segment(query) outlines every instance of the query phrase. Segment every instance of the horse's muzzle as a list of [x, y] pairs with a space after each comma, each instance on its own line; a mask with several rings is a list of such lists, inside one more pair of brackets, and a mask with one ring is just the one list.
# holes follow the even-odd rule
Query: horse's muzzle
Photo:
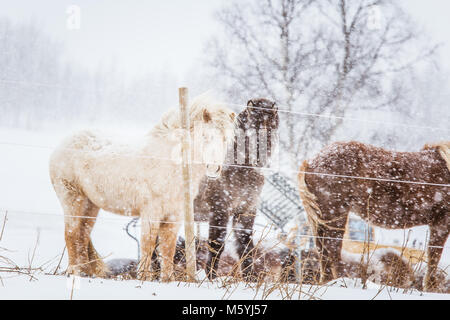
[[207, 164], [206, 176], [211, 179], [216, 179], [220, 177], [222, 169], [222, 166], [220, 165]]

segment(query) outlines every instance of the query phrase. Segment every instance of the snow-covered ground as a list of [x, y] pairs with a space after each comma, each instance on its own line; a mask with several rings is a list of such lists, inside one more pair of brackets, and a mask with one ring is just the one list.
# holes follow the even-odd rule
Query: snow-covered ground
[[[53, 148], [68, 132], [39, 133], [0, 128], [0, 228], [7, 213], [7, 218], [0, 244], [0, 257], [6, 257], [21, 267], [42, 268], [42, 272], [36, 273], [32, 280], [29, 276], [0, 272], [0, 299], [24, 298], [65, 299], [69, 298], [72, 291], [65, 277], [45, 275], [54, 271], [59, 262], [64, 249], [63, 224], [63, 217], [59, 203], [51, 185], [48, 173], [48, 160]], [[168, 284], [92, 279], [81, 279], [79, 289], [73, 290], [73, 298], [138, 299], [255, 299], [264, 297], [263, 292], [248, 288], [243, 285], [226, 289], [220, 287], [220, 281], [216, 284], [205, 282], [200, 286], [174, 283]], [[96, 248], [107, 260], [115, 258], [129, 258], [136, 259], [137, 253], [136, 243], [122, 230], [131, 219], [101, 212], [93, 232], [92, 238]], [[379, 293], [379, 285], [371, 284], [367, 290], [362, 290], [355, 280], [342, 280], [332, 286], [320, 288], [303, 286], [302, 292], [308, 292], [301, 297], [308, 298], [313, 291], [314, 297], [326, 299], [371, 299], [375, 297], [379, 299], [450, 299], [450, 295], [423, 294], [416, 292], [405, 294], [400, 291], [384, 289]], [[442, 260], [447, 266], [450, 261], [450, 249], [446, 247]], [[267, 298], [278, 299], [286, 297], [279, 291], [275, 291]], [[63, 254], [60, 271], [67, 267], [67, 255]], [[0, 268], [6, 266], [6, 262], [0, 258]], [[143, 134], [144, 130], [136, 130], [133, 134]], [[422, 228], [419, 234], [423, 234]]]

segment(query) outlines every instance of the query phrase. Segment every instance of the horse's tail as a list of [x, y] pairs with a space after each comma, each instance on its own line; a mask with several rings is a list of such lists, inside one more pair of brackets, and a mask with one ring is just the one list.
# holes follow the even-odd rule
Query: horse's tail
[[302, 201], [304, 209], [305, 209], [309, 222], [313, 232], [313, 234], [317, 234], [317, 228], [319, 224], [323, 224], [325, 223], [320, 217], [322, 214], [319, 206], [316, 202], [317, 198], [308, 188], [305, 178], [307, 172], [308, 166], [307, 161], [304, 161], [300, 167], [298, 176], [299, 188], [300, 197]]
[[318, 203], [316, 195], [310, 191], [307, 185], [305, 178], [306, 174], [308, 174], [308, 164], [305, 160], [300, 167], [298, 176], [299, 184], [299, 193], [311, 227], [314, 235], [317, 235], [317, 230], [319, 225], [324, 226], [329, 229], [338, 230], [342, 230], [342, 228], [338, 228], [330, 225], [332, 223], [339, 220], [348, 217], [346, 216], [339, 216], [335, 219], [329, 220], [322, 219], [322, 212]]

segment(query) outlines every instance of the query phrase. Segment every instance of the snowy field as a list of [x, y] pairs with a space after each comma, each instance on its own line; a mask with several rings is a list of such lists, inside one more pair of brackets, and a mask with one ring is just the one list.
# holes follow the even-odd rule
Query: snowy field
[[[67, 133], [44, 133], [0, 129], [0, 223], [3, 223], [7, 211], [8, 212], [0, 244], [0, 256], [8, 259], [21, 268], [41, 269], [32, 276], [5, 272], [4, 267], [8, 266], [6, 259], [0, 259], [0, 299], [69, 299], [72, 295], [74, 299], [259, 299], [283, 299], [289, 297], [293, 299], [425, 299], [450, 299], [450, 295], [426, 294], [389, 288], [382, 288], [378, 285], [370, 283], [367, 289], [362, 290], [358, 280], [342, 279], [325, 287], [304, 286], [300, 288], [294, 285], [273, 291], [269, 296], [263, 287], [258, 290], [247, 287], [243, 284], [222, 287], [221, 280], [213, 283], [205, 281], [201, 285], [178, 283], [166, 284], [94, 279], [81, 279], [74, 282], [63, 276], [52, 275], [60, 263], [59, 273], [67, 268], [67, 254], [61, 256], [64, 250], [63, 217], [59, 203], [52, 188], [48, 174], [48, 160], [53, 148]], [[131, 219], [101, 212], [94, 229], [92, 237], [96, 248], [105, 259], [126, 258], [137, 259], [137, 244], [122, 230]], [[446, 248], [440, 265], [448, 265], [450, 260], [450, 249]], [[146, 131], [137, 130], [132, 134], [141, 134]], [[424, 230], [420, 229], [418, 234], [424, 234]], [[383, 236], [388, 238], [387, 233], [383, 231]]]
[[321, 300], [319, 299], [334, 300], [350, 299], [355, 300], [415, 300], [419, 299], [428, 300], [450, 300], [449, 295], [442, 294], [422, 293], [416, 291], [404, 293], [401, 289], [381, 287], [377, 284], [369, 283], [366, 289], [362, 290], [358, 280], [347, 279], [343, 278], [333, 282], [328, 286], [286, 286], [268, 293], [271, 287], [270, 283], [266, 288], [255, 289], [242, 284], [231, 285], [224, 288], [220, 282], [196, 284], [176, 283], [164, 284], [153, 282], [123, 281], [92, 279], [81, 278], [74, 284], [71, 279], [61, 276], [38, 276], [33, 280], [26, 276], [3, 278], [3, 285], [0, 289], [0, 299], [109, 299], [184, 300], [257, 300], [266, 299], [271, 300], [288, 299]]

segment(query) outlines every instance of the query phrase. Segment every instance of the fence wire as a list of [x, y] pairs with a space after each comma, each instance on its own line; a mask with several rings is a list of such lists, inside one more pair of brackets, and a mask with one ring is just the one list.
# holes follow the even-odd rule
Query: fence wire
[[[450, 128], [446, 128], [427, 126], [415, 125], [403, 123], [395, 122], [372, 120], [329, 114], [322, 114], [306, 112], [296, 111], [286, 106], [280, 105], [277, 112], [302, 116], [305, 117], [313, 117], [326, 119], [339, 120], [374, 124], [387, 125], [391, 126], [425, 130], [436, 131], [450, 132]], [[40, 82], [33, 82], [20, 80], [0, 79], [0, 83], [16, 85], [34, 86], [61, 89], [90, 93], [92, 94], [104, 91], [108, 91], [103, 89], [90, 90], [74, 87], [70, 87], [62, 85]], [[264, 108], [233, 103], [224, 103], [224, 105], [242, 108], [260, 109], [264, 111]], [[142, 91], [142, 95], [147, 92]]]
[[[288, 169], [284, 169], [283, 172], [288, 172], [297, 175], [301, 173], [303, 174], [329, 177], [347, 179], [353, 179], [397, 183], [419, 185], [442, 187], [450, 187], [450, 184], [431, 183], [419, 181], [404, 180], [381, 178], [367, 177], [361, 176], [343, 175], [328, 173], [312, 172]], [[108, 151], [108, 154], [117, 156], [121, 156], [129, 158], [145, 159], [162, 160], [171, 162], [178, 164], [177, 160], [171, 158], [158, 156], [146, 155], [137, 155], [128, 153], [114, 152]], [[56, 148], [56, 146], [50, 146], [27, 144], [4, 141], [0, 141], [0, 145], [24, 147], [30, 148], [47, 149], [52, 150]], [[226, 167], [247, 168], [274, 173], [279, 173], [282, 171], [268, 167], [256, 167], [249, 165], [243, 165], [222, 163], [222, 166]], [[216, 164], [202, 161], [191, 161], [190, 164], [201, 164], [205, 165], [210, 164]], [[68, 148], [61, 148], [64, 150], [82, 152], [88, 153], [90, 151], [83, 151], [78, 149]]]
[[[449, 128], [414, 125], [403, 123], [372, 120], [349, 117], [330, 114], [320, 114], [296, 111], [292, 110], [285, 106], [281, 106], [277, 112], [306, 117], [313, 117], [325, 119], [339, 120], [393, 126], [407, 128], [436, 131], [450, 132]], [[308, 172], [296, 170], [282, 170], [285, 172], [289, 172], [293, 174], [306, 174], [345, 179], [354, 179], [419, 185], [441, 187], [448, 188], [450, 184], [445, 184], [429, 183], [421, 181], [414, 181], [391, 179], [345, 175], [326, 173]], [[94, 93], [99, 91], [93, 90], [88, 90], [55, 84], [5, 79], [0, 79], [0, 83], [15, 85], [35, 86], [62, 89], [76, 91], [81, 91]], [[97, 217], [71, 216], [53, 213], [0, 209], [8, 213], [56, 216], [63, 218], [66, 217], [88, 219], [113, 220], [123, 220], [119, 218]], [[372, 243], [376, 242], [355, 240], [342, 238], [324, 237], [316, 236], [308, 234], [296, 234], [294, 238], [307, 238]], [[49, 146], [19, 143], [8, 141], [0, 141], [0, 145], [22, 147], [48, 149], [54, 149], [54, 146]], [[118, 156], [140, 158], [144, 158], [177, 162], [170, 158], [137, 155], [133, 155], [122, 153], [111, 153]], [[250, 166], [231, 164], [225, 164], [222, 166], [229, 167], [250, 168], [274, 173], [281, 172], [271, 168], [257, 168]], [[238, 228], [233, 227], [209, 225], [210, 228], [226, 228], [232, 230], [250, 232], [256, 232], [252, 229]], [[265, 110], [264, 108], [239, 104], [226, 103], [226, 105], [242, 108], [260, 109]], [[183, 222], [178, 222], [156, 221], [152, 220], [153, 223], [176, 223], [183, 224]], [[435, 248], [450, 248], [449, 246], [427, 246]], [[207, 164], [206, 162], [194, 162], [192, 164]], [[377, 243], [379, 246], [384, 244]]]
[[[99, 216], [95, 217], [85, 216], [68, 215], [59, 213], [41, 212], [30, 211], [12, 210], [0, 207], [0, 211], [7, 213], [9, 215], [11, 213], [19, 215], [34, 215], [49, 216], [51, 217], [56, 216], [60, 218], [69, 218], [114, 221], [123, 221], [124, 218], [130, 218], [134, 219], [130, 223], [137, 217], [122, 215], [115, 217], [103, 217]], [[290, 239], [298, 238], [321, 239], [326, 240], [335, 240], [345, 242], [369, 243], [384, 246], [394, 246], [391, 244], [376, 242], [376, 241], [352, 239], [348, 238], [330, 237], [316, 236], [309, 234], [298, 234], [292, 235], [287, 232], [285, 233]], [[253, 234], [257, 233], [277, 233], [278, 236], [282, 234], [274, 228], [276, 227], [272, 224], [265, 225], [263, 230], [257, 230], [245, 228], [240, 228], [229, 226], [212, 225], [208, 224], [208, 228], [225, 229], [232, 231], [238, 231], [249, 232]], [[151, 223], [168, 224], [175, 224], [184, 225], [183, 221], [148, 220], [147, 220], [145, 220]], [[435, 248], [450, 249], [450, 246], [425, 246], [425, 248]], [[350, 229], [345, 229], [348, 231], [360, 231], [362, 230]], [[135, 223], [134, 227], [139, 227], [141, 226]]]

